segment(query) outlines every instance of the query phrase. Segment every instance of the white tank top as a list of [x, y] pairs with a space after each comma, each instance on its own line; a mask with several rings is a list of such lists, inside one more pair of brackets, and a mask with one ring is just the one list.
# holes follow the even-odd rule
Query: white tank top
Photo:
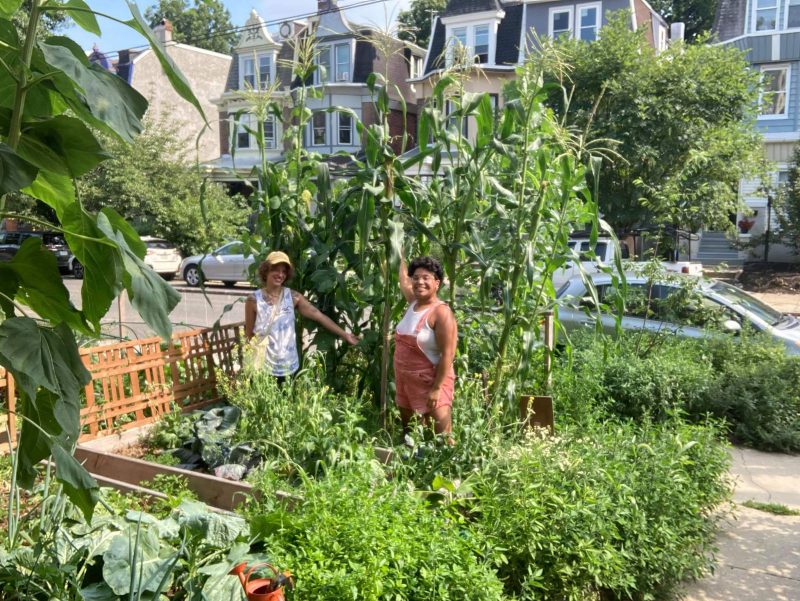
[[285, 376], [293, 373], [299, 369], [299, 359], [296, 340], [294, 305], [290, 288], [283, 288], [278, 307], [268, 303], [261, 289], [256, 291], [257, 313], [254, 329], [255, 336], [261, 341], [267, 338], [267, 346], [265, 354], [265, 368], [276, 376]]
[[416, 300], [408, 308], [404, 316], [397, 326], [396, 330], [398, 334], [415, 336], [415, 331], [419, 322], [423, 315], [427, 313], [425, 321], [416, 336], [418, 348], [423, 352], [433, 365], [438, 365], [441, 359], [441, 351], [438, 347], [435, 337], [435, 333], [428, 323], [427, 317], [433, 309], [429, 307], [419, 311], [415, 311], [416, 305]]

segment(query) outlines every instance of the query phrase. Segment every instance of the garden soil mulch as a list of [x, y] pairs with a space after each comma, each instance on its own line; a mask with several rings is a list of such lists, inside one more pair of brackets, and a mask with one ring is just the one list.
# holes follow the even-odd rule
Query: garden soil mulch
[[748, 291], [753, 292], [795, 293], [800, 293], [800, 265], [796, 264], [766, 263], [746, 263], [736, 281], [739, 286]]

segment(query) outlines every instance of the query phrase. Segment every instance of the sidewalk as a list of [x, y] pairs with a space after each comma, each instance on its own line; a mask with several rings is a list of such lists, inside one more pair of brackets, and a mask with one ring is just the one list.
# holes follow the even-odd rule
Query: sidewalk
[[784, 313], [800, 314], [800, 294], [784, 293], [761, 293], [751, 292], [752, 295], [778, 310]]
[[745, 449], [733, 448], [731, 452], [733, 462], [730, 470], [736, 484], [734, 500], [737, 505], [734, 518], [726, 521], [718, 538], [717, 570], [714, 575], [686, 588], [684, 601], [800, 601], [800, 516], [782, 516], [744, 507], [740, 504], [748, 500], [782, 504], [800, 511], [800, 456], [766, 453]]

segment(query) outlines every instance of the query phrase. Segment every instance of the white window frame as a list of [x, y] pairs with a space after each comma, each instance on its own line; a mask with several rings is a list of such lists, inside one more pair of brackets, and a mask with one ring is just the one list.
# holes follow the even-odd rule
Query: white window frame
[[[318, 85], [331, 82], [334, 74], [333, 67], [331, 60], [331, 55], [332, 45], [325, 45], [320, 46], [319, 50], [315, 57], [315, 62], [319, 68], [315, 71], [314, 78], [315, 84]], [[327, 53], [328, 59], [326, 65], [320, 61], [323, 52]], [[319, 66], [322, 65], [326, 68], [325, 79], [322, 78], [322, 72]]]
[[[329, 124], [328, 113], [324, 110], [314, 110], [309, 125], [309, 146], [314, 147], [323, 147], [328, 146], [329, 132]], [[315, 129], [319, 129], [315, 126], [314, 120], [317, 115], [322, 115], [324, 119], [324, 141], [321, 143], [316, 143], [315, 138]]]
[[[248, 130], [252, 130], [252, 123], [253, 115], [250, 113], [242, 113], [237, 120], [236, 115], [231, 115], [231, 123], [234, 128], [235, 133], [234, 138], [235, 148], [238, 150], [250, 150], [254, 148], [252, 136]], [[247, 135], [247, 146], [240, 145], [240, 135]]]
[[[333, 50], [333, 62], [335, 73], [335, 81], [349, 83], [352, 79], [352, 69], [353, 65], [352, 46], [350, 42], [345, 43], [335, 44], [330, 45]], [[347, 71], [340, 70], [339, 51], [342, 47], [346, 50], [347, 64]]]
[[[476, 30], [485, 27], [487, 31], [487, 60], [477, 64], [485, 65], [494, 63], [497, 25], [491, 20], [482, 19], [467, 23], [460, 22], [453, 25], [448, 25], [446, 30], [447, 34], [447, 49], [446, 62], [448, 66], [452, 66], [454, 59], [454, 49], [457, 42], [463, 45], [467, 53], [473, 57], [477, 56], [475, 49]], [[463, 41], [458, 34], [463, 31], [464, 33]]]
[[580, 13], [582, 9], [590, 9], [594, 8], [596, 10], [595, 33], [595, 40], [599, 39], [600, 35], [600, 30], [602, 26], [602, 19], [603, 13], [602, 6], [602, 2], [592, 2], [575, 5], [574, 22], [575, 39], [582, 39], [581, 35], [583, 28], [580, 22]]
[[[277, 149], [277, 140], [278, 138], [277, 123], [274, 115], [269, 115], [264, 121], [263, 130], [264, 128], [264, 146], [265, 150], [273, 150]], [[266, 124], [271, 122], [272, 130], [272, 136], [270, 137], [267, 136], [267, 129]]]
[[763, 73], [765, 71], [777, 71], [781, 70], [786, 72], [785, 88], [784, 93], [785, 99], [784, 108], [784, 112], [779, 114], [762, 114], [761, 111], [764, 89], [759, 94], [759, 109], [758, 120], [774, 120], [787, 119], [789, 115], [789, 110], [791, 83], [791, 69], [789, 64], [771, 64], [759, 66], [759, 71]]
[[[328, 62], [326, 66], [326, 80], [322, 80], [320, 69], [317, 69], [314, 76], [315, 85], [327, 84], [346, 83], [352, 82], [354, 61], [353, 50], [353, 45], [351, 41], [340, 43], [321, 44], [315, 60], [317, 65], [323, 64], [320, 60], [322, 53], [326, 52], [328, 56]], [[339, 48], [346, 48], [347, 58], [347, 72], [340, 68], [343, 63], [338, 62]]]
[[759, 0], [751, 0], [750, 4], [751, 8], [751, 31], [754, 33], [777, 31], [780, 26], [779, 20], [780, 14], [779, 15], [780, 0], [772, 0], [775, 6], [765, 8], [760, 10], [765, 10], [774, 9], [775, 27], [770, 29], [758, 29], [757, 26], [758, 14], [759, 10], [758, 5]]
[[[337, 117], [336, 122], [337, 128], [336, 145], [341, 146], [355, 146], [355, 123], [352, 114], [340, 112], [336, 113]], [[342, 142], [341, 137], [342, 132], [349, 130], [349, 142]], [[347, 118], [350, 122], [348, 127], [344, 128], [342, 126], [342, 118]]]
[[[256, 74], [258, 74], [259, 83], [262, 90], [267, 88], [275, 78], [275, 53], [269, 52], [252, 53], [244, 52], [239, 55], [239, 90], [247, 89], [245, 84], [247, 75], [245, 67], [248, 63], [252, 65], [253, 71], [251, 75], [253, 80], [251, 88], [256, 90]], [[267, 81], [262, 80], [260, 76], [261, 59], [269, 59], [269, 72]]]
[[[800, 28], [800, 24], [793, 27], [789, 27], [789, 11], [790, 5], [793, 0], [787, 0], [785, 2], [783, 28], [789, 30], [794, 30]], [[800, 8], [800, 0], [794, 0], [797, 4], [798, 8]]]
[[556, 40], [556, 33], [554, 30], [554, 15], [562, 13], [566, 13], [569, 15], [568, 26], [566, 30], [559, 31], [559, 33], [566, 33], [568, 36], [573, 37], [575, 28], [575, 6], [561, 6], [557, 7], [550, 7], [548, 14], [548, 36]]
[[476, 61], [480, 64], [488, 64], [491, 54], [491, 26], [487, 23], [481, 23], [472, 27], [472, 47], [471, 45], [472, 54], [477, 58], [478, 54], [477, 47], [477, 33], [479, 28], [482, 28], [486, 30], [486, 61]]

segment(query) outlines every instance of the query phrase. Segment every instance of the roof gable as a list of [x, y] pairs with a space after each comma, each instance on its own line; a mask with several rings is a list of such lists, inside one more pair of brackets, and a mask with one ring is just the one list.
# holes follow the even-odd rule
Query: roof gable
[[503, 9], [497, 0], [449, 0], [441, 16], [446, 17], [486, 11], [498, 11]]

